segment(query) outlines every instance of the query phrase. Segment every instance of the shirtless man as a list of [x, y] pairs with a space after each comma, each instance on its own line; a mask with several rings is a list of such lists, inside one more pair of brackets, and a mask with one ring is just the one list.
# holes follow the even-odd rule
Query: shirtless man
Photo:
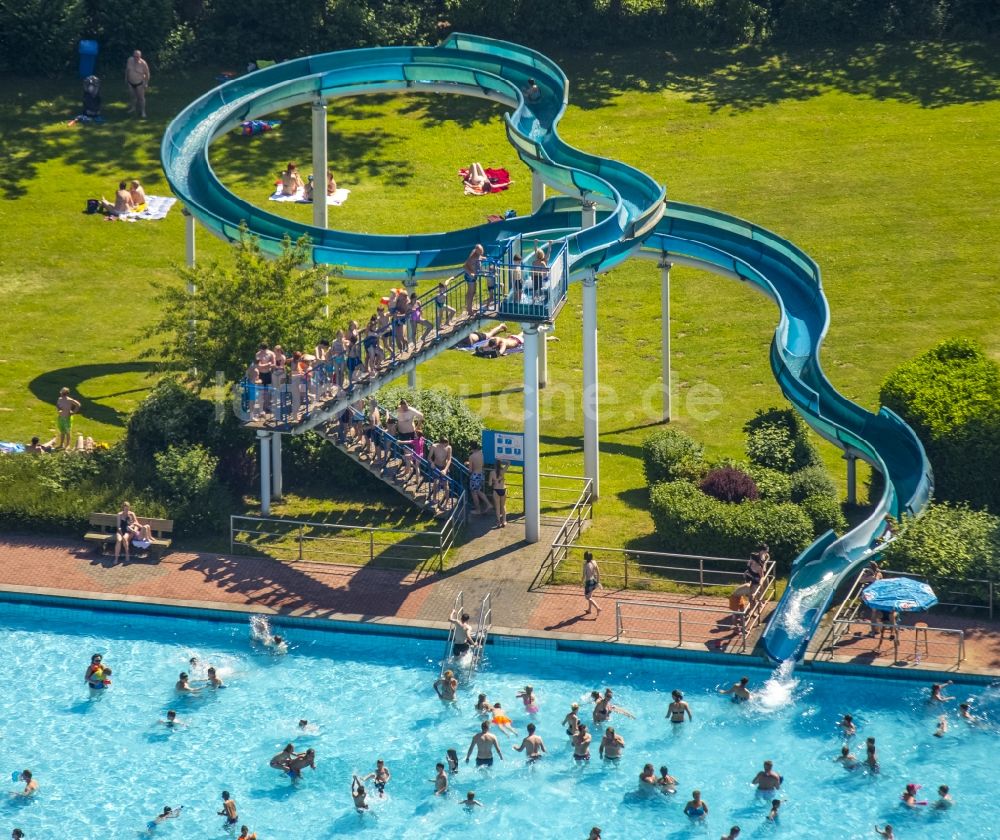
[[366, 790], [361, 782], [355, 774], [352, 778], [351, 794], [355, 809], [360, 813], [368, 809]]
[[523, 347], [524, 343], [523, 332], [516, 335], [493, 337], [489, 338], [486, 345], [487, 350], [495, 350], [498, 356], [506, 355], [509, 352]]
[[150, 69], [139, 50], [135, 50], [127, 61], [125, 71], [125, 78], [129, 91], [131, 104], [129, 113], [135, 113], [145, 120], [146, 116], [145, 98], [150, 78]]
[[380, 797], [384, 797], [384, 791], [387, 784], [391, 779], [391, 773], [385, 764], [383, 759], [377, 759], [375, 771], [365, 776], [364, 781], [371, 779]]
[[693, 719], [689, 705], [684, 701], [682, 692], [675, 689], [672, 693], [673, 702], [669, 705], [666, 717], [673, 723], [678, 724], [683, 723], [686, 715], [689, 721]]
[[448, 477], [452, 459], [452, 448], [447, 438], [443, 434], [431, 448], [429, 454], [429, 460], [437, 472], [435, 480], [428, 482], [428, 503], [434, 505], [439, 491], [443, 491], [444, 499], [447, 499]]
[[435, 788], [435, 796], [439, 796], [447, 794], [448, 790], [448, 776], [445, 770], [445, 765], [442, 763], [436, 763], [436, 775], [434, 780]]
[[[269, 389], [273, 383], [273, 377], [276, 366], [276, 355], [268, 347], [267, 343], [261, 343], [255, 357], [255, 363], [262, 388]], [[263, 413], [269, 413], [271, 409], [271, 404], [270, 390], [265, 390], [263, 395], [262, 408]]]
[[102, 211], [109, 215], [118, 216], [126, 214], [134, 210], [134, 205], [126, 181], [120, 181], [115, 196], [115, 202], [110, 202], [103, 197], [100, 199]]
[[599, 754], [601, 758], [613, 761], [618, 761], [621, 757], [622, 751], [625, 745], [624, 739], [620, 735], [616, 734], [614, 728], [608, 727], [599, 745]]
[[857, 758], [851, 752], [849, 747], [845, 745], [841, 749], [841, 753], [835, 760], [848, 770], [854, 770], [857, 766]]
[[192, 694], [197, 693], [198, 690], [190, 685], [189, 676], [186, 672], [181, 672], [177, 681], [175, 684], [175, 691], [182, 694]]
[[738, 683], [734, 683], [728, 690], [720, 690], [719, 694], [726, 695], [732, 695], [734, 702], [744, 702], [750, 700], [752, 694], [747, 687], [749, 681], [749, 677], [742, 677]]
[[18, 780], [25, 782], [25, 788], [16, 794], [21, 797], [29, 797], [34, 795], [38, 790], [38, 784], [30, 770], [26, 769], [20, 773]]
[[768, 792], [776, 790], [780, 788], [783, 780], [781, 776], [773, 771], [773, 764], [770, 760], [763, 763], [763, 770], [757, 773], [751, 783], [757, 786], [758, 792]]
[[293, 744], [288, 743], [282, 751], [272, 757], [269, 762], [269, 767], [285, 771], [288, 769], [288, 764], [295, 755], [295, 749]]
[[845, 714], [842, 720], [837, 724], [843, 732], [845, 738], [851, 738], [855, 736], [857, 732], [856, 727], [853, 721], [853, 717], [849, 714]]
[[225, 687], [223, 680], [217, 676], [216, 668], [210, 666], [207, 670], [207, 678], [205, 681], [207, 685], [213, 689], [217, 689]]
[[483, 721], [481, 725], [481, 731], [473, 736], [465, 760], [467, 764], [474, 748], [477, 753], [476, 766], [492, 766], [494, 749], [502, 761], [503, 759], [498, 740], [490, 731], [490, 721]]
[[309, 767], [315, 771], [315, 749], [309, 748], [303, 753], [299, 753], [293, 756], [288, 762], [287, 769], [290, 776], [294, 778], [299, 778], [303, 769]]
[[502, 332], [507, 332], [507, 327], [505, 323], [502, 323], [485, 332], [474, 331], [456, 345], [462, 347], [473, 347], [477, 344], [487, 341]]
[[577, 762], [589, 762], [590, 758], [589, 748], [592, 740], [592, 736], [587, 730], [586, 724], [579, 724], [576, 736], [572, 740], [574, 751], [574, 760]]
[[639, 775], [639, 790], [644, 793], [653, 793], [657, 788], [657, 779], [653, 764], [647, 762]]
[[456, 658], [463, 656], [470, 649], [472, 642], [472, 630], [469, 623], [470, 617], [468, 613], [462, 612], [460, 616], [453, 610], [449, 617], [449, 622], [455, 627], [455, 634], [452, 649], [452, 656]]
[[519, 746], [514, 746], [513, 749], [518, 752], [525, 751], [529, 763], [536, 761], [542, 757], [546, 752], [545, 746], [540, 736], [535, 733], [536, 728], [534, 723], [527, 723], [527, 735]]
[[80, 411], [81, 403], [69, 396], [69, 388], [63, 387], [57, 400], [57, 424], [59, 433], [58, 448], [69, 449], [72, 445], [72, 416]]
[[940, 684], [933, 684], [931, 687], [931, 695], [928, 702], [935, 703], [941, 703], [950, 701], [956, 699], [952, 696], [943, 695], [943, 689], [953, 683], [950, 680]]
[[[455, 700], [458, 682], [451, 670], [446, 670], [439, 679], [434, 682], [433, 687], [438, 696], [442, 701], [451, 702]], [[457, 629], [456, 631], [456, 640], [457, 638]]]
[[418, 410], [410, 406], [405, 399], [401, 399], [399, 403], [396, 416], [397, 424], [397, 439], [402, 442], [413, 441], [415, 434], [415, 423], [424, 420], [424, 415]]
[[493, 508], [483, 490], [485, 484], [484, 469], [484, 457], [481, 446], [475, 442], [466, 464], [470, 472], [469, 487], [476, 515], [490, 514]]
[[478, 277], [484, 252], [484, 248], [481, 244], [477, 244], [473, 249], [469, 256], [463, 265], [463, 276], [466, 283], [466, 309], [469, 316], [473, 315], [478, 281]]
[[230, 796], [229, 792], [224, 790], [222, 793], [223, 807], [217, 814], [226, 817], [226, 826], [235, 826], [238, 821], [238, 815], [237, 806], [234, 800]]

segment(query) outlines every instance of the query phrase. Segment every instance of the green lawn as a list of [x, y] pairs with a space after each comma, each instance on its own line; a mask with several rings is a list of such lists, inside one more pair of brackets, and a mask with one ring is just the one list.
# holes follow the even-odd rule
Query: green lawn
[[[996, 275], [1000, 228], [995, 207], [1000, 185], [1000, 74], [996, 47], [943, 45], [787, 54], [749, 50], [556, 55], [571, 77], [570, 108], [560, 128], [566, 140], [588, 151], [629, 161], [667, 184], [669, 197], [731, 212], [766, 226], [803, 247], [822, 267], [833, 318], [822, 361], [831, 379], [847, 397], [874, 408], [880, 382], [893, 366], [951, 335], [970, 335], [1000, 357], [1000, 300]], [[183, 77], [160, 76], [150, 95], [150, 121], [128, 120], [121, 102], [106, 105], [109, 122], [101, 127], [67, 127], [78, 104], [79, 82], [5, 79], [0, 94], [0, 213], [6, 246], [0, 254], [0, 302], [5, 307], [0, 352], [0, 440], [54, 435], [53, 399], [62, 384], [79, 391], [86, 401], [79, 431], [107, 441], [121, 434], [122, 417], [150, 385], [134, 337], [151, 316], [151, 281], [169, 279], [184, 253], [182, 217], [176, 208], [164, 222], [125, 224], [82, 215], [86, 198], [111, 194], [118, 178], [140, 176], [152, 194], [165, 189], [157, 161], [159, 136], [170, 117], [211, 84], [212, 68]], [[330, 160], [340, 183], [353, 191], [346, 206], [330, 209], [331, 226], [381, 233], [432, 231], [479, 223], [487, 212], [530, 209], [529, 175], [504, 140], [500, 108], [476, 100], [412, 97], [349, 99], [332, 104]], [[782, 403], [766, 357], [777, 313], [771, 303], [730, 281], [692, 270], [675, 269], [672, 308], [675, 424], [704, 441], [711, 455], [741, 455], [743, 422], [758, 408]], [[654, 264], [632, 261], [600, 280], [602, 486], [590, 542], [621, 546], [651, 532], [638, 454], [640, 443], [659, 419], [659, 276]], [[573, 288], [550, 347], [550, 384], [543, 399], [543, 470], [574, 475], [582, 471], [580, 294]], [[252, 139], [231, 136], [216, 144], [213, 163], [223, 180], [239, 193], [262, 204], [278, 169], [290, 158], [309, 166], [309, 113], [304, 107], [288, 114], [279, 132]], [[421, 383], [441, 385], [465, 396], [492, 427], [520, 428], [520, 359], [481, 360], [449, 352], [421, 369]], [[486, 198], [464, 197], [454, 171], [472, 160], [512, 168], [515, 184], [508, 193]], [[225, 246], [201, 233], [198, 258], [221, 257]], [[357, 283], [359, 315], [383, 288]], [[311, 208], [271, 203], [269, 209], [308, 220]], [[844, 473], [835, 449], [823, 447], [831, 469]]]

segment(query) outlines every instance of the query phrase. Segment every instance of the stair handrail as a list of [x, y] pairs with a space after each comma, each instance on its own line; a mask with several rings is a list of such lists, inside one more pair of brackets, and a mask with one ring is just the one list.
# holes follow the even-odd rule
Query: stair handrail
[[487, 639], [492, 626], [492, 600], [491, 593], [487, 591], [481, 603], [478, 622], [474, 638], [475, 643], [471, 647], [471, 655], [467, 675], [471, 678], [480, 664]]
[[[455, 623], [449, 620], [449, 630], [446, 642], [444, 655], [441, 662], [439, 674], [439, 679], [443, 676], [447, 666], [452, 658], [452, 653], [456, 631], [456, 627]], [[456, 595], [451, 616], [460, 615], [464, 607], [464, 602], [463, 591], [460, 590]]]

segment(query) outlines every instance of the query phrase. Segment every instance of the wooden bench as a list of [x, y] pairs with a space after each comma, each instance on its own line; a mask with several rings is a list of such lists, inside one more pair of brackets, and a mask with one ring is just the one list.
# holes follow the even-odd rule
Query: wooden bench
[[[109, 536], [113, 538], [117, 530], [117, 514], [93, 513], [90, 517], [90, 530], [83, 536], [86, 542], [97, 544], [97, 549], [102, 554], [108, 554], [113, 553], [115, 543], [114, 539], [108, 540]], [[148, 549], [140, 549], [130, 548], [130, 554], [144, 556], [155, 552], [160, 555], [171, 546], [172, 542], [171, 536], [173, 528], [173, 520], [151, 518], [140, 518], [141, 523], [149, 526], [153, 538]]]

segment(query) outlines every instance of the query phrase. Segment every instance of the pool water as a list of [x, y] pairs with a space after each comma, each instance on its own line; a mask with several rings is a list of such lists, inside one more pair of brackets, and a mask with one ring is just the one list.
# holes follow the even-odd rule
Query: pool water
[[[486, 667], [450, 706], [439, 701], [431, 688], [444, 642], [289, 627], [290, 653], [279, 657], [251, 647], [247, 624], [0, 603], [0, 648], [8, 689], [0, 698], [0, 778], [12, 792], [11, 773], [30, 767], [41, 789], [30, 801], [7, 795], [0, 800], [0, 837], [20, 826], [29, 838], [137, 838], [150, 835], [146, 824], [165, 806], [185, 805], [182, 816], [157, 827], [152, 837], [225, 838], [220, 793], [230, 790], [243, 822], [263, 840], [356, 836], [398, 838], [586, 838], [592, 825], [601, 825], [605, 839], [717, 838], [738, 823], [743, 837], [872, 838], [874, 823], [892, 822], [898, 838], [997, 838], [1000, 812], [995, 799], [997, 728], [991, 723], [975, 728], [957, 719], [956, 701], [949, 704], [949, 729], [944, 738], [933, 737], [939, 710], [928, 710], [924, 683], [819, 674], [778, 680], [768, 670], [505, 646], [490, 650]], [[500, 701], [521, 732], [529, 719], [514, 696], [525, 683], [533, 684], [540, 708], [533, 717], [549, 753], [532, 767], [499, 735], [506, 760], [485, 771], [462, 763], [448, 797], [433, 797], [434, 766], [450, 747], [464, 754], [481, 720], [472, 709], [479, 690]], [[599, 761], [596, 734], [589, 764], [576, 766], [560, 723], [571, 702], [581, 702], [590, 689], [612, 686], [618, 703], [638, 716], [611, 721], [627, 743], [619, 765]], [[864, 736], [876, 736], [882, 772], [847, 772], [833, 761], [842, 743], [835, 724], [846, 711], [853, 714], [860, 730], [853, 749], [864, 758]], [[172, 686], [192, 655], [218, 668], [228, 687], [193, 698], [176, 698]], [[384, 801], [373, 796], [371, 812], [359, 817], [350, 800], [350, 776], [370, 773], [381, 756], [393, 773]], [[267, 763], [288, 741], [317, 750], [316, 769], [294, 782]], [[767, 758], [784, 777], [780, 821], [767, 823], [768, 803], [748, 784]], [[637, 794], [637, 775], [646, 761], [666, 765], [681, 784], [675, 796]], [[950, 784], [955, 804], [950, 810], [902, 808], [899, 794], [911, 780], [933, 801], [939, 784]], [[945, 690], [995, 721], [1000, 717], [1000, 695], [994, 687], [953, 686]], [[92, 652], [101, 652], [113, 670], [112, 688], [92, 699], [82, 678]], [[663, 718], [672, 688], [681, 688], [694, 713], [693, 722], [672, 726]], [[750, 704], [734, 704], [716, 692], [745, 673], [758, 694]], [[697, 787], [711, 808], [707, 820], [694, 823], [681, 813], [690, 792]], [[171, 731], [156, 722], [172, 707], [187, 725]], [[470, 813], [458, 803], [472, 789], [485, 806]], [[296, 727], [300, 717], [315, 723], [317, 731], [303, 735]]]

